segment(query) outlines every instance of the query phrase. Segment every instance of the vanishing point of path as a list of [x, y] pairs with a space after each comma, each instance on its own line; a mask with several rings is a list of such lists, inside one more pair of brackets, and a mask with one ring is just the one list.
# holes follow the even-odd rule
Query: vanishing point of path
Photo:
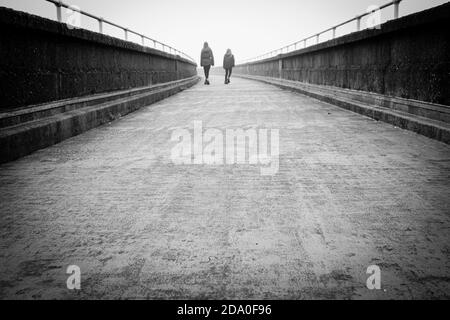
[[[264, 298], [271, 299], [332, 298], [450, 298], [450, 146], [312, 99], [265, 84], [233, 78], [231, 85], [225, 86], [221, 77], [216, 77], [210, 86], [199, 85], [113, 122], [11, 163], [0, 165], [0, 298], [30, 299], [35, 298]], [[170, 141], [172, 131], [178, 128], [191, 129], [195, 120], [202, 120], [204, 128], [276, 128], [280, 130], [280, 168], [276, 176], [261, 176], [259, 167], [248, 165], [174, 165], [169, 157], [174, 143]], [[366, 288], [367, 268], [370, 264], [381, 267], [382, 290], [372, 292]], [[66, 287], [67, 265], [78, 265], [81, 269], [81, 291], [69, 291]]]

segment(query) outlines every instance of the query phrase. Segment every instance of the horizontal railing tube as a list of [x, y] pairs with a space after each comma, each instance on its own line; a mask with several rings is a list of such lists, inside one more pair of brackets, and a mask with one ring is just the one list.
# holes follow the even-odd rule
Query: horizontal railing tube
[[[373, 13], [375, 11], [371, 11], [357, 16], [356, 17], [341, 23], [323, 31], [313, 36], [308, 37], [301, 40], [295, 43], [274, 51], [279, 52], [281, 49], [281, 54], [286, 47], [288, 53], [289, 49], [292, 45], [295, 45], [295, 50], [297, 50], [296, 44], [302, 42], [304, 43], [304, 48], [306, 48], [306, 41], [314, 38], [316, 39], [315, 43], [318, 44], [320, 39], [320, 36], [325, 33], [332, 31], [332, 38], [335, 39], [336, 35], [336, 30], [340, 27], [352, 22], [356, 21], [357, 25], [357, 31], [361, 31], [361, 19]], [[394, 0], [381, 6], [377, 10], [377, 11], [394, 5], [394, 19], [399, 19], [399, 7], [402, 0]], [[253, 61], [257, 61], [262, 56], [257, 56], [257, 57], [249, 59], [242, 61], [245, 63]], [[270, 54], [273, 52], [269, 53]]]

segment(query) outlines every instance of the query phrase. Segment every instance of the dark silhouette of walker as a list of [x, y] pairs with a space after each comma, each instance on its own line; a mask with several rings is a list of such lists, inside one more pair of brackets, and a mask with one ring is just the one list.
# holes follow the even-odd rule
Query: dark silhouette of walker
[[201, 57], [200, 59], [201, 65], [204, 69], [205, 79], [205, 85], [209, 85], [210, 84], [209, 79], [209, 74], [211, 66], [214, 66], [214, 58], [213, 53], [207, 42], [205, 42], [203, 48], [201, 52]]
[[223, 67], [225, 70], [225, 84], [229, 84], [230, 82], [230, 78], [232, 73], [232, 69], [235, 65], [235, 61], [234, 56], [231, 51], [231, 49], [228, 49], [224, 57], [223, 63]]

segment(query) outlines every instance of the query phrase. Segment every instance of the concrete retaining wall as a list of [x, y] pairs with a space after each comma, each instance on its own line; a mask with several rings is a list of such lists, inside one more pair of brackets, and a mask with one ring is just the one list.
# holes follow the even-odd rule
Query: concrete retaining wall
[[438, 7], [383, 24], [381, 29], [366, 30], [345, 36], [311, 47], [257, 62], [242, 65], [235, 67], [235, 73], [250, 75], [279, 78], [313, 84], [324, 85], [383, 94], [389, 96], [418, 100], [446, 105], [450, 105], [450, 3]]
[[197, 74], [195, 64], [178, 56], [167, 54], [129, 42], [81, 29], [69, 29], [65, 24], [5, 8], [0, 8], [0, 112], [53, 101], [107, 92], [148, 86], [188, 78]]

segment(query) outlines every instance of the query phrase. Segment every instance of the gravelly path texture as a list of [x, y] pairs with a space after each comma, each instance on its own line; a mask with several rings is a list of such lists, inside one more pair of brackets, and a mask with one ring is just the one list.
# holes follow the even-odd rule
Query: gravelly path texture
[[[313, 299], [336, 298], [450, 298], [449, 230], [450, 224], [450, 146], [303, 96], [260, 83], [233, 78], [230, 86], [224, 86], [222, 78], [213, 78], [211, 86], [198, 85], [180, 94], [141, 110], [109, 125], [103, 126], [17, 161], [0, 166], [0, 298], [222, 298]], [[261, 176], [259, 167], [248, 165], [173, 165], [169, 157], [174, 143], [169, 140], [175, 128], [192, 128], [194, 120], [202, 120], [204, 128], [278, 128], [280, 132], [280, 169], [276, 176]], [[69, 264], [81, 267], [81, 291], [71, 291], [66, 288], [66, 269]], [[382, 290], [369, 291], [366, 287], [368, 265], [378, 265], [381, 269]]]

